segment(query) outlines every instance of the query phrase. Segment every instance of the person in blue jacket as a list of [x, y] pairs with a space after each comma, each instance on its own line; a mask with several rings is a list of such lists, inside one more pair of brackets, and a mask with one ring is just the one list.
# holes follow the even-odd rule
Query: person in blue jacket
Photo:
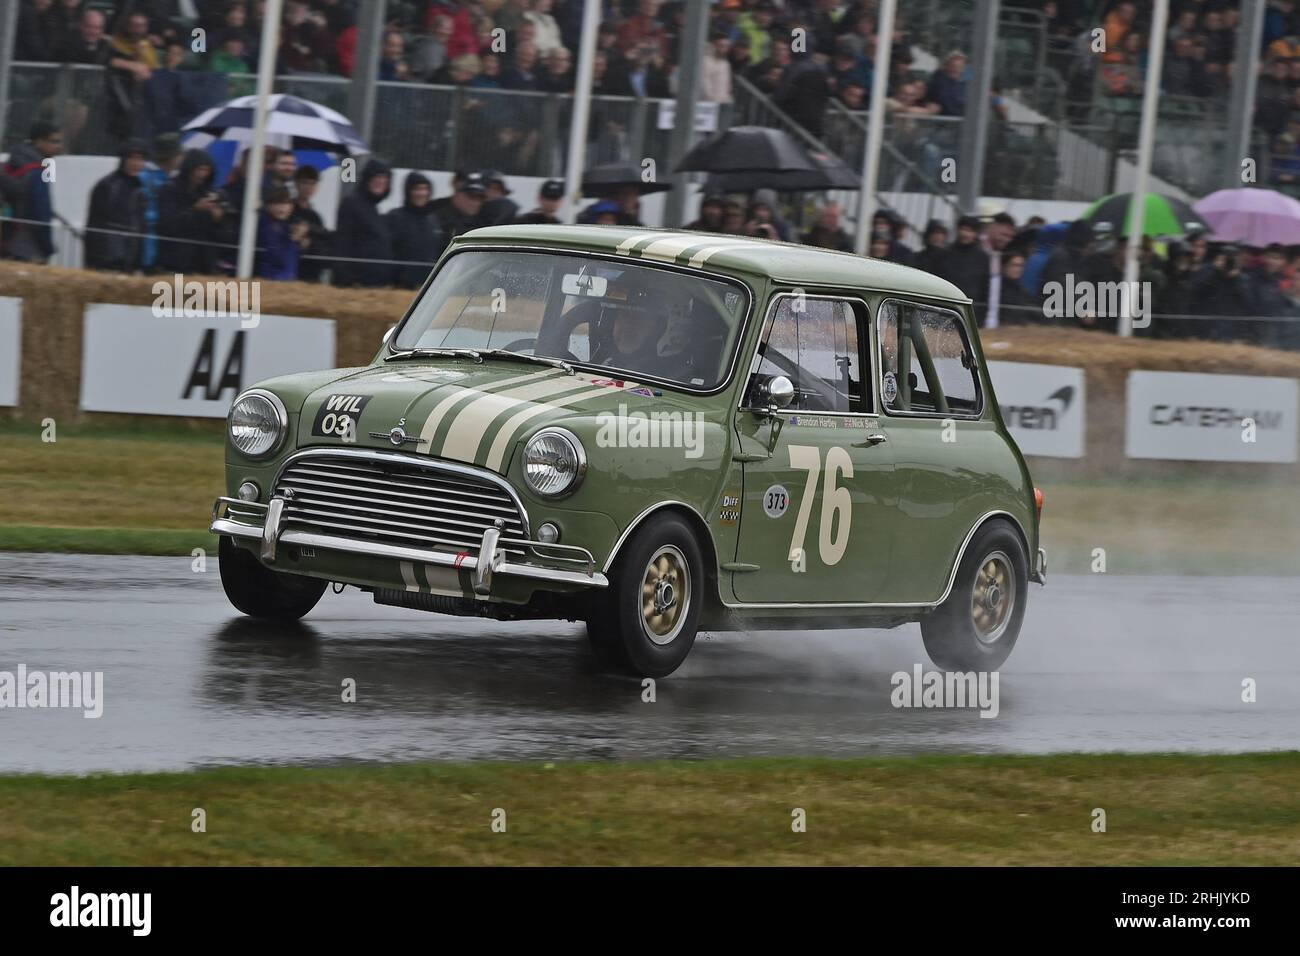
[[1041, 294], [1043, 270], [1056, 247], [1065, 239], [1071, 225], [1068, 220], [1056, 223], [1046, 224], [1038, 228], [1034, 235], [1033, 248], [1026, 261], [1021, 285], [1031, 294], [1037, 296]]
[[45, 121], [37, 121], [32, 126], [28, 142], [20, 144], [13, 149], [4, 172], [13, 185], [12, 218], [26, 221], [4, 223], [3, 250], [5, 256], [25, 261], [44, 263], [56, 251], [49, 226], [53, 213], [47, 162], [63, 152], [63, 137], [59, 127]]
[[297, 281], [300, 254], [308, 241], [306, 222], [289, 222], [294, 208], [293, 198], [287, 189], [279, 186], [270, 193], [259, 215], [256, 245], [255, 273], [260, 279]]

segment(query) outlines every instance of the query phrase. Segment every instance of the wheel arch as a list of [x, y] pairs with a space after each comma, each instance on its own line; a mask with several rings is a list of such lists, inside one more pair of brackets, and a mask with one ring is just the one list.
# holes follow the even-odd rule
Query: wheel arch
[[983, 514], [971, 527], [958, 550], [951, 566], [946, 587], [940, 598], [931, 606], [938, 606], [947, 601], [955, 584], [958, 572], [971, 542], [982, 529], [994, 521], [1003, 520], [1014, 529], [1024, 549], [1027, 561], [1032, 562], [1028, 538], [1020, 521], [1010, 512], [1003, 510], [994, 510]]
[[681, 515], [695, 533], [704, 558], [706, 610], [715, 606], [720, 600], [717, 549], [708, 525], [699, 511], [687, 503], [679, 500], [671, 500], [657, 503], [644, 510], [631, 521], [615, 543], [601, 571], [608, 574], [628, 539], [650, 519], [656, 515], [668, 512]]

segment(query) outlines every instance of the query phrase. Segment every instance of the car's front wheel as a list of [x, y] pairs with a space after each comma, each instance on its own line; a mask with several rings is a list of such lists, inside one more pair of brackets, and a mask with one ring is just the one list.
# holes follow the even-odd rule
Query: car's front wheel
[[221, 536], [219, 546], [219, 567], [223, 588], [232, 605], [244, 614], [257, 618], [285, 620], [298, 620], [315, 607], [329, 583], [323, 580], [273, 571], [263, 565], [249, 552], [238, 547], [229, 536]]
[[695, 640], [703, 591], [703, 557], [695, 534], [683, 518], [673, 514], [650, 518], [625, 544], [611, 572], [609, 586], [598, 598], [587, 624], [588, 635], [598, 661], [603, 667], [636, 676], [659, 678], [673, 673], [686, 658]]
[[1028, 579], [1028, 562], [1025, 549], [1017, 532], [1006, 521], [994, 520], [984, 525], [976, 534], [967, 548], [948, 597], [944, 603], [921, 621], [923, 639], [929, 657], [936, 666], [953, 671], [992, 671], [1004, 663], [1016, 643], [1025, 611]]

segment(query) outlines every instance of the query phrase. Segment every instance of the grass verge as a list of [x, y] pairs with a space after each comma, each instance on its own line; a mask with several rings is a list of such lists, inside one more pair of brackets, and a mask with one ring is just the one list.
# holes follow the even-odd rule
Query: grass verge
[[224, 487], [222, 434], [162, 428], [151, 432], [128, 429], [60, 428], [55, 442], [42, 442], [39, 426], [19, 427], [0, 428], [0, 550], [98, 553], [187, 554], [195, 547], [211, 548], [215, 539], [206, 533], [212, 502]]
[[[1190, 865], [1292, 864], [1300, 853], [1300, 752], [1219, 756], [1158, 755], [957, 756], [847, 760], [787, 759], [638, 763], [368, 765], [342, 768], [221, 769], [175, 774], [68, 777], [14, 776], [0, 778], [0, 864], [19, 865], [731, 864], [968, 865], [985, 864]], [[207, 832], [191, 832], [192, 809], [206, 810]], [[493, 833], [490, 822], [495, 808], [505, 810], [506, 833]], [[1107, 811], [1107, 832], [1092, 832], [1095, 807]], [[806, 811], [807, 832], [792, 833], [792, 811]]]
[[[186, 554], [196, 547], [213, 547], [206, 530], [212, 501], [224, 485], [221, 431], [164, 424], [87, 426], [60, 429], [56, 443], [42, 443], [38, 424], [0, 424], [0, 550], [99, 553]], [[1142, 479], [1080, 481], [1058, 463], [1038, 466], [1035, 475], [1046, 496], [1042, 533], [1051, 571], [1081, 573], [1093, 570], [1095, 548], [1104, 548], [1108, 573], [1300, 574], [1300, 510], [1281, 506], [1294, 490], [1292, 486], [1267, 482], [1248, 485], [1219, 477], [1195, 478], [1184, 472]]]
[[189, 555], [196, 547], [215, 554], [218, 538], [201, 529], [193, 530], [146, 528], [70, 528], [30, 525], [0, 526], [0, 551], [90, 554], [173, 555]]

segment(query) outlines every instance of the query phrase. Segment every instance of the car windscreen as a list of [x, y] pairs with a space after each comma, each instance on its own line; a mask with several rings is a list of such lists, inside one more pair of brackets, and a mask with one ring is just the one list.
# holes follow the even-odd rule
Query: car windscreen
[[561, 359], [636, 378], [658, 379], [699, 390], [716, 389], [727, 377], [750, 297], [738, 283], [642, 265], [568, 254], [471, 250], [453, 255], [441, 269], [391, 343], [394, 350], [468, 348], [478, 350], [496, 349]]

